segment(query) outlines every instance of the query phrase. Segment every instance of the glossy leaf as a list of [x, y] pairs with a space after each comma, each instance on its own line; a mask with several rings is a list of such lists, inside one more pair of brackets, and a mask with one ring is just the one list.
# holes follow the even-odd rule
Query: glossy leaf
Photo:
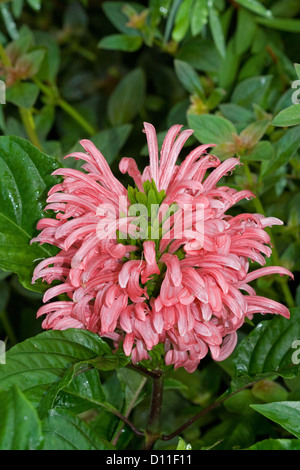
[[288, 378], [292, 378], [296, 376], [299, 370], [299, 364], [294, 364], [292, 357], [293, 353], [292, 344], [295, 339], [300, 338], [300, 309], [296, 307], [291, 310], [291, 318], [287, 319], [282, 317], [273, 317], [272, 319], [260, 322], [240, 344], [236, 351], [234, 358], [234, 362], [237, 376], [243, 376], [253, 378], [276, 375]]
[[11, 385], [15, 384], [24, 392], [30, 395], [37, 386], [37, 393], [41, 394], [59, 377], [63, 375], [66, 369], [81, 361], [87, 361], [106, 354], [111, 355], [110, 347], [97, 335], [86, 330], [74, 329], [69, 329], [62, 331], [46, 331], [34, 337], [28, 339], [11, 348], [6, 354], [6, 364], [0, 366], [0, 390], [7, 390]]
[[59, 165], [57, 161], [41, 152], [27, 141], [17, 137], [0, 137], [0, 170], [1, 174], [0, 187], [0, 229], [1, 233], [0, 246], [0, 269], [13, 271], [18, 274], [24, 286], [32, 290], [41, 290], [41, 283], [31, 284], [32, 273], [37, 260], [51, 256], [56, 253], [56, 249], [46, 245], [30, 244], [31, 239], [36, 235], [36, 223], [44, 216], [43, 210], [48, 190], [57, 180], [50, 175]]
[[278, 402], [263, 404], [250, 405], [254, 410], [260, 413], [267, 418], [275, 422], [280, 425], [290, 433], [294, 435], [300, 440], [300, 402], [296, 401], [282, 401]]
[[257, 0], [237, 0], [235, 1], [243, 7], [246, 8], [255, 13], [266, 17], [272, 16], [271, 10], [267, 10], [263, 3]]
[[78, 417], [64, 410], [58, 410], [52, 409], [49, 413], [47, 417], [43, 420], [42, 424], [44, 439], [43, 450], [113, 450], [114, 448], [109, 442], [101, 438], [95, 433], [91, 427]]
[[42, 439], [41, 425], [37, 413], [32, 405], [23, 394], [16, 386], [12, 386], [12, 388], [5, 392], [0, 390], [0, 400], [1, 404], [0, 411], [0, 420], [1, 424], [0, 429], [0, 450], [37, 450], [41, 447]]

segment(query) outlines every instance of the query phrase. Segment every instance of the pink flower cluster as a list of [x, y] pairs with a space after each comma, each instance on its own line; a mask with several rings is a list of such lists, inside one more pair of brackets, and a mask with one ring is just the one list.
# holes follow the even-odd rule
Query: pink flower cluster
[[[38, 316], [47, 315], [41, 326], [47, 329], [83, 328], [112, 339], [117, 344], [122, 344], [124, 352], [135, 363], [149, 358], [148, 352], [159, 343], [164, 343], [166, 364], [184, 368], [189, 372], [194, 371], [209, 351], [214, 360], [221, 361], [230, 355], [237, 342], [237, 331], [247, 318], [251, 319], [254, 313], [273, 313], [289, 317], [289, 310], [280, 303], [257, 295], [249, 283], [261, 276], [277, 273], [292, 276], [290, 272], [280, 267], [265, 267], [248, 272], [250, 261], [265, 265], [265, 257], [271, 256], [270, 239], [264, 227], [283, 223], [276, 218], [247, 213], [234, 216], [226, 214], [230, 208], [244, 198], [252, 198], [253, 194], [247, 190], [238, 191], [226, 186], [216, 186], [220, 179], [240, 164], [238, 159], [230, 158], [223, 162], [206, 152], [211, 145], [202, 145], [191, 151], [180, 165], [176, 164], [182, 148], [193, 130], [181, 130], [181, 125], [174, 125], [167, 133], [159, 157], [155, 128], [146, 122], [144, 126], [148, 144], [150, 163], [141, 174], [132, 158], [122, 158], [119, 169], [133, 178], [138, 191], [144, 192], [145, 181], [154, 182], [158, 191], [165, 191], [164, 204], [176, 204], [181, 207], [188, 203], [192, 208], [191, 229], [183, 233], [181, 238], [173, 240], [163, 232], [159, 241], [149, 239], [133, 243], [120, 243], [116, 237], [99, 237], [97, 228], [100, 222], [99, 207], [109, 204], [117, 209], [119, 198], [125, 199], [128, 209], [131, 204], [125, 187], [116, 179], [102, 154], [89, 140], [82, 140], [81, 144], [85, 151], [68, 155], [84, 160], [83, 171], [65, 168], [54, 171], [54, 175], [63, 176], [62, 181], [50, 190], [45, 210], [54, 210], [56, 218], [45, 218], [39, 221], [37, 228], [41, 231], [33, 241], [55, 245], [61, 250], [56, 256], [44, 260], [34, 269], [33, 282], [40, 278], [49, 284], [56, 280], [60, 283], [47, 289], [43, 299], [46, 304], [39, 309]], [[199, 203], [203, 209], [203, 232], [200, 243], [193, 220]], [[67, 300], [48, 301], [64, 293]], [[124, 224], [124, 218], [117, 221], [117, 230]], [[213, 169], [206, 178], [207, 169]]]

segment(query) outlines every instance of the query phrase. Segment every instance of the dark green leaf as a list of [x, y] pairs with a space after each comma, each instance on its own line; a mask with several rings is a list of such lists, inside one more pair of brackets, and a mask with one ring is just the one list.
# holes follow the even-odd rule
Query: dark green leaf
[[211, 8], [209, 12], [209, 24], [213, 39], [217, 49], [222, 58], [224, 58], [226, 54], [226, 49], [224, 33], [223, 31], [221, 22], [217, 11], [213, 8]]
[[204, 25], [206, 25], [208, 21], [208, 11], [207, 0], [195, 0], [192, 6], [190, 22], [191, 31], [193, 36], [195, 36], [199, 34], [202, 30]]
[[127, 52], [133, 52], [138, 50], [142, 45], [143, 41], [141, 36], [137, 36], [121, 34], [116, 34], [114, 35], [106, 36], [99, 41], [98, 46], [99, 48], [111, 50], [119, 50]]
[[0, 420], [1, 424], [0, 429], [0, 450], [37, 450], [41, 447], [42, 441], [41, 425], [37, 413], [32, 405], [25, 397], [21, 391], [16, 386], [12, 386], [7, 392], [0, 391], [0, 400], [1, 404], [0, 409]]
[[47, 417], [43, 420], [42, 424], [44, 439], [43, 450], [113, 450], [114, 448], [109, 442], [101, 438], [81, 419], [64, 410], [52, 409], [49, 413]]
[[1, 233], [0, 250], [0, 269], [13, 271], [19, 275], [21, 281], [25, 287], [34, 290], [40, 290], [41, 286], [38, 282], [36, 286], [31, 285], [31, 279], [35, 261], [51, 256], [57, 252], [51, 246], [34, 244], [30, 245], [30, 241], [36, 233], [36, 223], [44, 216], [43, 209], [47, 192], [57, 180], [50, 175], [59, 165], [57, 161], [41, 152], [27, 141], [17, 137], [0, 137], [0, 229]]
[[175, 22], [174, 27], [172, 33], [172, 39], [177, 42], [179, 42], [183, 39], [187, 32], [189, 28], [190, 22], [190, 12], [193, 1], [194, 0], [183, 0], [181, 4], [178, 9], [175, 19]]
[[291, 318], [287, 319], [282, 317], [274, 317], [270, 320], [260, 322], [240, 344], [235, 353], [234, 357], [234, 361], [236, 369], [236, 375], [253, 378], [257, 378], [266, 376], [277, 375], [288, 378], [293, 378], [299, 372], [299, 364], [293, 363], [292, 355], [295, 351], [291, 348], [294, 340], [300, 338], [300, 308], [296, 307], [291, 310]]
[[233, 92], [232, 97], [232, 102], [238, 105], [243, 106], [248, 108], [252, 108], [253, 103], [261, 105], [265, 98], [271, 84], [272, 76], [258, 76], [249, 78], [239, 83]]
[[278, 169], [289, 162], [291, 158], [295, 155], [300, 145], [300, 126], [289, 129], [273, 146], [275, 153], [274, 158], [267, 163], [264, 164], [261, 170], [261, 177], [266, 176], [273, 173]]
[[255, 33], [257, 27], [255, 22], [253, 18], [253, 15], [246, 10], [241, 7], [238, 11], [238, 19], [237, 26], [234, 43], [236, 52], [238, 55], [242, 54], [248, 50], [252, 43]]
[[251, 405], [252, 408], [264, 416], [280, 425], [289, 432], [294, 435], [300, 440], [300, 402], [296, 401], [280, 401], [282, 402], [277, 402], [262, 404]]
[[197, 70], [201, 71], [210, 72], [219, 72], [219, 68], [221, 59], [214, 46], [212, 42], [198, 38], [194, 38], [191, 40], [187, 41], [180, 47], [178, 52], [176, 56], [177, 59], [187, 62]]
[[175, 72], [178, 78], [181, 82], [184, 87], [189, 93], [193, 94], [197, 94], [201, 96], [203, 93], [203, 89], [198, 75], [192, 67], [186, 62], [176, 59], [178, 60], [174, 60]]
[[44, 58], [39, 68], [38, 77], [40, 80], [44, 80], [54, 82], [57, 76], [59, 70], [60, 62], [60, 49], [56, 41], [52, 35], [43, 31], [38, 30], [34, 32], [34, 37], [36, 42], [38, 46], [44, 48], [45, 54]]
[[265, 440], [258, 442], [247, 449], [248, 450], [300, 450], [300, 440], [296, 439], [265, 439]]
[[237, 3], [255, 13], [258, 15], [263, 15], [261, 16], [267, 17], [272, 16], [272, 15], [271, 11], [266, 9], [265, 7], [260, 1], [256, 0], [236, 0]]
[[[127, 35], [132, 35], [134, 36], [138, 34], [138, 31], [134, 28], [127, 26], [129, 19], [128, 15], [126, 15], [124, 7], [126, 7], [127, 3], [118, 1], [105, 1], [102, 6], [105, 14], [108, 18], [119, 31]], [[137, 3], [128, 3], [136, 11], [140, 13], [144, 8], [143, 6]]]
[[269, 28], [277, 29], [277, 30], [289, 32], [294, 33], [299, 33], [300, 31], [300, 20], [295, 19], [283, 18], [264, 18], [260, 17], [256, 19], [257, 23], [258, 23]]
[[51, 385], [57, 378], [62, 376], [67, 368], [81, 361], [86, 361], [106, 354], [110, 355], [111, 351], [107, 344], [97, 335], [86, 330], [74, 329], [70, 329], [62, 331], [46, 331], [15, 346], [10, 349], [6, 354], [6, 364], [0, 366], [0, 389], [7, 390], [12, 384], [16, 384], [21, 390], [30, 395], [36, 386], [41, 392]]
[[114, 126], [127, 123], [135, 117], [141, 109], [144, 103], [145, 95], [145, 78], [143, 70], [139, 68], [137, 68], [128, 73], [117, 86], [114, 91], [110, 96], [108, 104], [108, 115], [111, 122]]

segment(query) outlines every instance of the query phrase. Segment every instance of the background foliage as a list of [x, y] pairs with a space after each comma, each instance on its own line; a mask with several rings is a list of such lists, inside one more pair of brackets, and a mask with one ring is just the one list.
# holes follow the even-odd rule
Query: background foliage
[[[298, 98], [300, 17], [299, 0], [155, 0], [135, 2], [85, 0], [73, 1], [12, 0], [0, 2], [0, 77], [6, 84], [6, 103], [0, 106], [0, 338], [7, 341], [6, 365], [0, 364], [0, 449], [140, 449], [143, 438], [134, 432], [146, 426], [152, 380], [129, 367], [122, 354], [113, 357], [107, 343], [87, 331], [43, 332], [35, 315], [42, 301], [42, 284], [31, 285], [32, 270], [38, 259], [54, 253], [51, 247], [28, 245], [35, 232], [35, 225], [41, 216], [47, 190], [54, 183], [50, 173], [60, 165], [80, 166], [80, 162], [62, 160], [64, 155], [77, 148], [80, 138], [91, 138], [104, 154], [112, 168], [123, 182], [128, 183], [117, 169], [120, 156], [134, 156], [142, 170], [147, 160], [143, 121], [155, 124], [161, 142], [169, 127], [177, 122], [196, 131], [187, 144], [217, 143], [216, 153], [223, 159], [239, 154], [243, 163], [227, 180], [233, 187], [253, 190], [257, 198], [240, 204], [235, 211], [258, 212], [283, 219], [285, 226], [272, 228], [273, 256], [267, 263], [285, 266], [295, 274], [295, 282], [273, 276], [256, 281], [257, 293], [286, 304], [291, 310], [291, 320], [259, 315], [239, 330], [239, 344], [234, 354], [223, 363], [214, 363], [208, 356], [193, 375], [181, 370], [166, 370], [162, 425], [165, 438], [156, 442], [156, 448], [229, 449], [300, 449], [300, 377], [297, 364], [292, 362], [293, 342], [300, 339], [299, 238], [300, 210], [299, 179], [300, 107], [291, 100]], [[194, 416], [199, 418], [184, 429], [180, 426]]]

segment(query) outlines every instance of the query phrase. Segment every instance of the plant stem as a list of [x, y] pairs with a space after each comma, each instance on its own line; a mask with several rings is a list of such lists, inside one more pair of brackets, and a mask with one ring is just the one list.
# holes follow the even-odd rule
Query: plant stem
[[[281, 287], [286, 303], [289, 308], [294, 307], [294, 300], [288, 285], [288, 279], [284, 278], [279, 283]], [[280, 258], [278, 253], [273, 235], [268, 229], [266, 229], [269, 235], [272, 246], [272, 257], [275, 265], [280, 265]], [[253, 201], [256, 211], [261, 214], [265, 216], [265, 211], [261, 201], [258, 195]], [[251, 172], [247, 162], [244, 163], [245, 171], [251, 190], [253, 186], [253, 181]]]
[[147, 378], [144, 378], [141, 383], [133, 397], [124, 416], [122, 416], [123, 423], [120, 427], [112, 442], [113, 445], [116, 445], [123, 429], [125, 423], [129, 425], [134, 432], [138, 435], [143, 435], [143, 432], [136, 429], [129, 421], [125, 422], [124, 418], [128, 420], [130, 414], [144, 386], [147, 381]]
[[70, 116], [84, 129], [91, 135], [94, 135], [97, 131], [93, 127], [74, 107], [59, 96], [59, 92], [56, 87], [52, 87], [45, 85], [42, 81], [35, 77], [34, 76], [33, 80], [43, 93], [52, 100], [54, 104], [58, 106], [66, 112]]
[[163, 371], [158, 371], [161, 373], [155, 378], [153, 378], [152, 389], [151, 404], [148, 421], [145, 433], [145, 441], [144, 450], [151, 450], [156, 442], [161, 436], [161, 416], [162, 404], [163, 390], [164, 376]]
[[217, 401], [211, 404], [207, 407], [202, 410], [178, 428], [175, 431], [168, 435], [163, 435], [162, 434], [161, 439], [166, 441], [170, 440], [179, 435], [186, 429], [194, 423], [199, 419], [222, 404], [228, 399], [235, 395], [241, 391], [252, 386], [253, 385], [261, 379], [257, 380], [247, 384], [234, 392], [217, 400]]
[[58, 98], [58, 99], [56, 104], [60, 107], [76, 121], [83, 128], [91, 135], [95, 135], [96, 131], [91, 124], [89, 124], [83, 116], [72, 106], [68, 103], [62, 98]]
[[42, 150], [40, 142], [36, 132], [35, 124], [33, 119], [32, 112], [30, 109], [20, 107], [19, 110], [22, 121], [26, 130], [28, 136], [32, 144], [41, 150]]

